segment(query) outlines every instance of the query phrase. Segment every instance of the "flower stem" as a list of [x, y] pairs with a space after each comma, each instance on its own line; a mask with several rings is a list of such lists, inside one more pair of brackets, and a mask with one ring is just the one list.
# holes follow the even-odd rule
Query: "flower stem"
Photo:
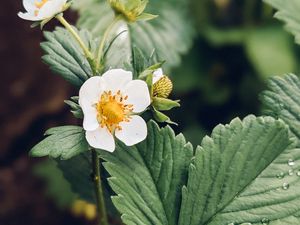
[[64, 18], [61, 14], [59, 15], [57, 15], [56, 18], [60, 21], [62, 25], [64, 25], [66, 29], [70, 32], [79, 44], [82, 49], [83, 50], [86, 57], [92, 57], [92, 55], [80, 37], [77, 33], [72, 27]]
[[72, 35], [78, 43], [82, 49], [84, 53], [84, 54], [88, 61], [92, 69], [94, 74], [96, 73], [93, 57], [92, 53], [91, 53], [82, 40], [78, 34], [73, 28], [64, 18], [62, 15], [63, 14], [60, 14], [56, 16], [56, 18]]
[[106, 29], [103, 36], [101, 41], [97, 52], [96, 65], [97, 70], [99, 71], [101, 65], [100, 64], [103, 58], [103, 55], [105, 43], [111, 31], [115, 25], [122, 17], [120, 16], [116, 16], [109, 26]]
[[100, 170], [101, 168], [100, 161], [98, 157], [98, 155], [95, 149], [91, 149], [92, 153], [92, 157], [93, 173], [93, 178], [95, 190], [97, 207], [98, 209], [98, 213], [99, 223], [102, 225], [108, 225], [107, 215], [102, 186]]

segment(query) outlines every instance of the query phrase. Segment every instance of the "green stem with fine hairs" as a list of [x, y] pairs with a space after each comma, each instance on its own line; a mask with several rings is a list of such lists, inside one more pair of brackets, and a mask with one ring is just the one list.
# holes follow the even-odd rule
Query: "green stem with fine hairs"
[[56, 16], [56, 18], [72, 35], [78, 43], [82, 49], [84, 53], [84, 54], [88, 61], [92, 69], [94, 74], [96, 73], [96, 68], [93, 58], [94, 58], [92, 54], [86, 46], [85, 44], [78, 34], [73, 28], [64, 18], [62, 15], [63, 14], [60, 14]]
[[120, 16], [116, 16], [109, 26], [106, 29], [99, 45], [98, 52], [97, 50], [96, 64], [96, 68], [98, 72], [100, 70], [101, 62], [103, 58], [104, 49], [105, 43], [106, 42], [109, 35], [113, 28], [116, 24], [117, 22], [121, 20], [122, 17], [119, 15]]
[[108, 225], [107, 214], [104, 197], [102, 184], [101, 179], [101, 175], [100, 171], [101, 167], [100, 160], [98, 157], [98, 155], [95, 149], [91, 149], [92, 153], [92, 157], [93, 173], [93, 179], [95, 190], [97, 207], [98, 211], [99, 225]]

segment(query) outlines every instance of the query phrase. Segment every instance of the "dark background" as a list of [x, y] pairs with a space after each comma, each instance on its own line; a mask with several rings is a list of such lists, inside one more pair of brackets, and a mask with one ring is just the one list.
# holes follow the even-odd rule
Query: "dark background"
[[[0, 225], [39, 225], [82, 224], [80, 219], [73, 217], [68, 210], [64, 211], [59, 210], [51, 199], [45, 197], [45, 183], [32, 174], [32, 168], [38, 160], [29, 158], [28, 152], [33, 145], [41, 140], [44, 131], [49, 127], [66, 124], [76, 124], [76, 120], [72, 117], [63, 101], [76, 92], [71, 85], [58, 76], [53, 75], [41, 61], [42, 52], [38, 44], [43, 40], [42, 33], [39, 28], [31, 29], [29, 22], [23, 21], [17, 17], [17, 12], [22, 10], [22, 1], [2, 1], [0, 8], [0, 59], [1, 71], [0, 94], [0, 205]], [[55, 25], [51, 23], [46, 29], [50, 29]], [[69, 18], [76, 18], [74, 14]]]
[[[0, 225], [39, 225], [94, 224], [93, 220], [88, 221], [81, 216], [74, 215], [69, 208], [58, 207], [55, 200], [48, 193], [45, 180], [34, 175], [34, 167], [45, 160], [29, 158], [28, 152], [34, 145], [42, 139], [44, 131], [51, 127], [68, 124], [78, 124], [63, 101], [71, 96], [77, 95], [77, 90], [59, 76], [53, 74], [41, 60], [42, 52], [39, 44], [44, 38], [39, 28], [30, 29], [30, 22], [23, 21], [17, 17], [17, 12], [23, 10], [21, 0], [16, 1], [2, 1], [0, 9], [0, 64], [1, 68], [0, 99]], [[174, 127], [176, 133], [183, 132], [188, 140], [195, 145], [200, 144], [203, 136], [210, 133], [213, 128], [219, 123], [227, 123], [233, 118], [238, 116], [242, 118], [250, 113], [260, 115], [261, 109], [258, 94], [265, 89], [266, 80], [270, 76], [279, 74], [261, 74], [253, 59], [265, 54], [263, 48], [254, 56], [249, 55], [245, 49], [245, 40], [236, 38], [246, 30], [256, 31], [268, 27], [277, 31], [269, 36], [274, 37], [279, 34], [288, 36], [284, 43], [287, 47], [287, 57], [292, 55], [298, 63], [299, 51], [293, 42], [293, 38], [284, 31], [281, 24], [272, 19], [272, 10], [264, 7], [260, 0], [195, 0], [191, 2], [197, 36], [191, 49], [183, 58], [183, 63], [170, 74], [174, 83], [174, 91], [171, 97], [175, 99], [181, 99], [182, 107], [171, 111], [168, 115], [181, 126]], [[274, 51], [269, 53], [273, 55], [284, 53], [278, 50], [267, 38], [266, 44]], [[75, 12], [67, 11], [66, 16], [70, 22], [75, 23], [77, 16]], [[299, 67], [284, 69], [289, 67], [283, 64], [282, 71], [289, 72], [297, 72]], [[51, 30], [57, 23], [52, 20], [44, 29]], [[208, 35], [207, 28], [212, 28], [220, 33], [213, 35]], [[214, 41], [216, 37], [221, 40], [221, 44]], [[237, 31], [235, 35], [229, 34], [232, 30]], [[267, 68], [272, 70], [272, 61]], [[248, 3], [250, 8], [243, 7]]]

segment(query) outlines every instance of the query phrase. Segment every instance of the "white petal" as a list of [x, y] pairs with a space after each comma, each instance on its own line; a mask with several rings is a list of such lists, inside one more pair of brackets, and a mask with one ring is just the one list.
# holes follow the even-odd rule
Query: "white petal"
[[47, 2], [46, 2], [39, 11], [38, 14], [38, 16], [43, 18], [44, 19], [50, 18], [54, 16], [62, 11], [64, 6], [66, 2], [66, 0], [52, 0]]
[[102, 149], [107, 151], [112, 152], [115, 150], [115, 142], [112, 134], [105, 128], [100, 128], [99, 126], [99, 128], [93, 131], [87, 131], [86, 134], [86, 138], [90, 146], [98, 149]]
[[154, 70], [153, 77], [153, 84], [157, 82], [159, 80], [164, 76], [163, 71], [160, 67], [159, 70], [158, 68], [155, 72]]
[[132, 80], [132, 72], [123, 70], [124, 69], [111, 69], [113, 70], [109, 70], [102, 75], [102, 77], [104, 80], [107, 86], [107, 90], [109, 91], [109, 90], [113, 92], [114, 93], [118, 91], [118, 90], [122, 90], [126, 84]]
[[115, 132], [115, 136], [120, 140], [126, 144], [127, 146], [131, 146], [136, 144], [142, 141], [146, 138], [147, 134], [147, 126], [145, 121], [139, 116], [132, 116], [132, 119], [131, 117], [130, 122], [124, 122], [120, 123], [120, 125], [122, 128], [122, 130], [116, 130]]
[[23, 5], [26, 10], [26, 11], [31, 12], [33, 12], [36, 8], [35, 4], [35, 0], [23, 0]]
[[131, 81], [127, 84], [122, 93], [128, 96], [128, 99], [126, 100], [126, 104], [132, 104], [133, 106], [133, 112], [135, 113], [139, 113], [143, 111], [149, 106], [151, 102], [150, 97], [149, 90], [147, 85], [146, 82], [145, 82], [141, 80], [135, 80]]
[[79, 93], [79, 103], [81, 107], [85, 110], [85, 109], [89, 110], [89, 108], [93, 106], [95, 104], [100, 100], [100, 96], [103, 91], [104, 91], [105, 87], [105, 83], [104, 83], [102, 78], [98, 76], [96, 76], [89, 78], [81, 87]]
[[34, 21], [41, 21], [42, 19], [42, 18], [35, 16], [32, 14], [28, 12], [24, 13], [23, 12], [19, 12], [18, 15], [19, 17], [25, 20]]
[[83, 120], [83, 126], [84, 130], [88, 131], [92, 131], [97, 129], [99, 127], [99, 123], [97, 119], [97, 111], [95, 107], [92, 107], [88, 108], [83, 108], [84, 119]]

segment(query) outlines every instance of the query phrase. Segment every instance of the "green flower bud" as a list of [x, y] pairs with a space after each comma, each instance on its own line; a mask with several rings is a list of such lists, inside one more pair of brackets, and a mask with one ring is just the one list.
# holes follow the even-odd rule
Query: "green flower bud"
[[159, 79], [158, 81], [153, 84], [153, 96], [156, 97], [164, 98], [168, 98], [168, 97], [172, 91], [173, 87], [172, 81], [168, 78], [170, 77], [164, 75], [164, 76]]
[[158, 16], [156, 16], [151, 14], [143, 13], [148, 3], [148, 0], [108, 0], [112, 8], [115, 12], [116, 14], [120, 14], [124, 16], [125, 19], [129, 22], [134, 22], [138, 20], [149, 20], [154, 18]]

